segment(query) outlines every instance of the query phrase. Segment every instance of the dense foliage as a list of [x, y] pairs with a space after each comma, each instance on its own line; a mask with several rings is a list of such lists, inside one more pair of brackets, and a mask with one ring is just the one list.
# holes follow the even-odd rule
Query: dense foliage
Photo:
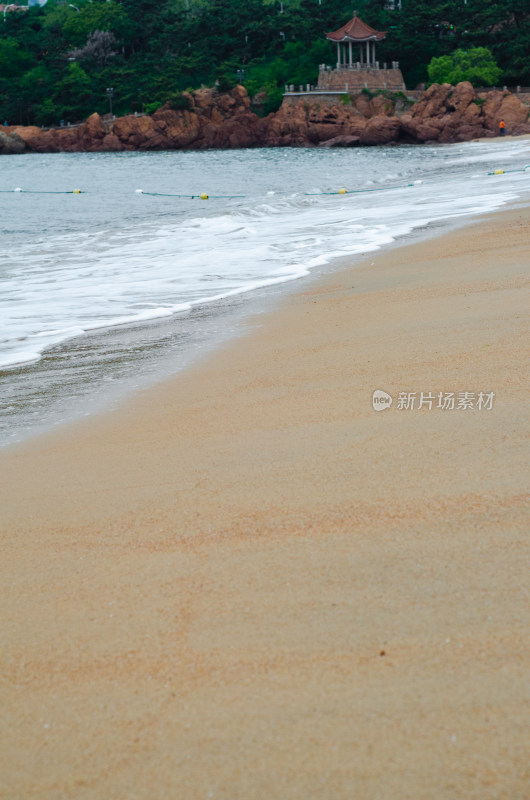
[[[146, 108], [151, 111], [168, 99], [178, 106], [183, 100], [180, 91], [218, 82], [224, 90], [240, 79], [252, 95], [260, 94], [263, 114], [278, 106], [285, 83], [316, 83], [319, 63], [333, 64], [336, 52], [323, 33], [338, 28], [350, 18], [354, 8], [340, 0], [147, 0], [78, 0], [70, 5], [66, 0], [49, 0], [44, 7], [35, 6], [23, 11], [8, 10], [0, 24], [0, 119], [15, 123], [58, 124], [59, 120], [76, 121], [96, 110], [103, 114], [110, 109], [106, 88], [113, 87], [113, 112], [121, 114]], [[491, 73], [488, 80], [509, 84], [530, 84], [530, 5], [527, 0], [371, 0], [356, 0], [357, 14], [374, 27], [388, 31], [387, 40], [377, 47], [379, 61], [399, 60], [409, 88], [428, 79], [427, 68], [431, 60], [476, 47], [489, 48], [502, 73]]]
[[496, 64], [490, 51], [482, 46], [468, 50], [457, 49], [451, 54], [432, 59], [428, 67], [428, 74], [430, 82], [456, 84], [462, 81], [468, 81], [477, 86], [490, 86], [495, 84], [500, 78], [502, 71]]

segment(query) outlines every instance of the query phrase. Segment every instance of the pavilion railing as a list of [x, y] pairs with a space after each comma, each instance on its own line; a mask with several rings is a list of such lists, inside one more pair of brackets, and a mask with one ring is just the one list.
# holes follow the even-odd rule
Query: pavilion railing
[[352, 64], [340, 64], [340, 66], [331, 66], [323, 64], [319, 65], [319, 70], [322, 72], [333, 71], [337, 69], [343, 70], [362, 71], [366, 70], [395, 69], [399, 69], [399, 61], [385, 62], [382, 64], [378, 61], [368, 64], [359, 62], [359, 61]]

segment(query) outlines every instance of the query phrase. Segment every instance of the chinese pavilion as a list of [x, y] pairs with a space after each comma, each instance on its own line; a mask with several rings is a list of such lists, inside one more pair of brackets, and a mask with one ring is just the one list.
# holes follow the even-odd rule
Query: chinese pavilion
[[401, 91], [406, 89], [398, 61], [381, 64], [376, 58], [376, 44], [386, 39], [386, 32], [377, 31], [362, 20], [354, 13], [353, 18], [338, 30], [325, 34], [328, 41], [336, 44], [337, 59], [335, 67], [320, 64], [318, 82], [317, 86], [302, 86], [286, 85], [284, 98], [296, 101], [301, 94], [314, 96], [319, 95], [323, 101], [331, 103], [337, 102], [338, 96], [361, 92], [363, 89]]
[[[326, 38], [337, 44], [337, 70], [346, 65], [353, 69], [355, 63], [359, 63], [362, 68], [376, 68], [377, 64], [375, 54], [376, 42], [383, 41], [386, 37], [386, 32], [381, 32], [372, 28], [360, 19], [355, 12], [353, 18], [343, 26], [336, 31], [326, 34]], [[353, 45], [359, 46], [360, 59], [353, 61]]]

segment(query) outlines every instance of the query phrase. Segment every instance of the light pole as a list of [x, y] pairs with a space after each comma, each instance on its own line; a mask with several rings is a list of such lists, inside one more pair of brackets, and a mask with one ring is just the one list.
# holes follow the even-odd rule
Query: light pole
[[237, 71], [238, 81], [241, 85], [245, 78], [245, 70], [243, 69], [238, 69]]
[[15, 4], [9, 4], [4, 7], [3, 14], [3, 18], [5, 24], [6, 21], [6, 12], [11, 8], [15, 8], [18, 6]]
[[106, 93], [109, 101], [110, 113], [111, 119], [113, 116], [112, 103], [113, 93], [114, 95], [114, 90], [111, 86], [106, 89]]

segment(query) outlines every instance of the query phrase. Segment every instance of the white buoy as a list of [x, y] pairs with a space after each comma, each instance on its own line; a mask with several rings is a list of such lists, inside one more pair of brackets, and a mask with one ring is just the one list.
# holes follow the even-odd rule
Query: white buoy
[[16, 192], [20, 192], [23, 190], [19, 187], [16, 188], [12, 191]]
[[142, 194], [144, 190], [139, 188], [135, 190], [136, 195], [137, 194]]

